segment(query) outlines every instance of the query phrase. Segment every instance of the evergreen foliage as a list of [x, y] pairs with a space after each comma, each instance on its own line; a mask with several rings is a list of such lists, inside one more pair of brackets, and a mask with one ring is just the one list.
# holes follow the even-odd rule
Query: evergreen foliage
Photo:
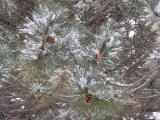
[[0, 119], [8, 119], [19, 120], [23, 119], [30, 120], [30, 119], [37, 120], [62, 120], [66, 119], [77, 120], [92, 120], [112, 119], [116, 120], [125, 119], [148, 119], [153, 117], [153, 112], [160, 112], [160, 104], [159, 99], [160, 91], [160, 39], [159, 35], [160, 19], [159, 13], [160, 5], [160, 1], [144, 0], [67, 0], [19, 0], [2, 0], [0, 3], [0, 75], [0, 100], [2, 104], [0, 104]]

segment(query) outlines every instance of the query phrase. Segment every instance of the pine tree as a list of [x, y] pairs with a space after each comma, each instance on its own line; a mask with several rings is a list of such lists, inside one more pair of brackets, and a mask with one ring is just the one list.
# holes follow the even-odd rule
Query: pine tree
[[[5, 0], [0, 2], [1, 8], [0, 16], [5, 16], [0, 19], [0, 43], [1, 41], [0, 50], [1, 57], [0, 74], [1, 78], [0, 83], [0, 101], [2, 101], [0, 105], [0, 118], [14, 119], [19, 120], [24, 119], [43, 120], [60, 119], [83, 120], [111, 119], [118, 120], [123, 118], [128, 119], [132, 118], [136, 119], [147, 119], [152, 116], [153, 111], [159, 111], [159, 94], [160, 76], [159, 53], [160, 49], [159, 42], [159, 2], [142, 0], [138, 1], [132, 0], [106, 0], [108, 1], [100, 0], [45, 0], [27, 0], [23, 1], [11, 0], [12, 1]], [[144, 111], [149, 112], [144, 114]]]

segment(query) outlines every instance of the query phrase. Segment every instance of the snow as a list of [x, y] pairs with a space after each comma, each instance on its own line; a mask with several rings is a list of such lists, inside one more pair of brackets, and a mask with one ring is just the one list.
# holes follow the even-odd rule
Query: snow
[[80, 0], [75, 6], [74, 4], [74, 7], [84, 9], [87, 5], [82, 1], [84, 0]]
[[134, 35], [136, 34], [135, 31], [130, 31], [129, 34], [129, 38], [133, 39]]
[[14, 98], [10, 100], [12, 102], [21, 101], [21, 102], [25, 101], [21, 98]]
[[21, 106], [21, 109], [24, 109], [25, 107], [26, 106]]
[[21, 101], [25, 101], [21, 98], [16, 98], [16, 100]]
[[108, 44], [111, 48], [112, 45], [114, 45], [118, 46], [121, 42], [121, 41], [116, 39], [116, 36], [120, 35], [118, 33], [114, 33], [111, 37], [110, 35], [110, 42], [109, 40]]
[[41, 45], [41, 43], [38, 43], [36, 42], [31, 41], [26, 43], [26, 48], [21, 50], [21, 56], [20, 54], [21, 59], [25, 60], [29, 59], [27, 60], [37, 60], [38, 59], [38, 55], [40, 51], [40, 49], [39, 49]]
[[156, 47], [147, 59], [146, 64], [145, 62], [144, 67], [149, 67], [150, 68], [151, 66], [151, 70], [154, 66], [155, 67], [159, 64], [158, 60], [159, 62], [160, 56], [159, 49], [160, 51], [159, 46], [157, 49]]
[[154, 9], [156, 13], [157, 12], [159, 15], [160, 13], [160, 0], [157, 5], [156, 5]]
[[79, 81], [79, 86], [80, 84], [81, 88], [85, 88], [87, 83], [87, 79], [83, 77], [81, 77]]
[[54, 20], [56, 16], [54, 15], [53, 15], [51, 20], [53, 21]]
[[117, 56], [117, 52], [116, 51], [114, 52], [109, 52], [109, 54], [108, 55], [112, 57], [116, 57]]
[[160, 54], [157, 50], [153, 50], [153, 54], [150, 56], [152, 60], [154, 57], [156, 59], [160, 59]]
[[56, 86], [60, 81], [61, 83], [62, 78], [61, 80], [61, 75], [62, 77], [65, 73], [65, 71], [59, 68], [55, 70], [54, 70], [52, 74], [50, 75], [50, 79], [47, 81], [51, 82], [52, 86], [56, 87]]
[[154, 112], [151, 114], [153, 114], [152, 118], [149, 119], [151, 119], [160, 120], [160, 112]]
[[[128, 117], [127, 119], [124, 117], [122, 117], [122, 120], [128, 120]], [[129, 120], [134, 120], [134, 118], [130, 117]]]
[[37, 82], [38, 83], [34, 82], [36, 83], [31, 84], [30, 89], [32, 92], [44, 92], [46, 89], [42, 84]]
[[78, 22], [82, 22], [78, 15], [76, 13], [75, 16], [75, 20], [80, 21]]
[[135, 25], [136, 24], [135, 20], [132, 19], [130, 20], [129, 21], [131, 25]]
[[86, 120], [83, 115], [81, 115], [76, 111], [72, 110], [74, 109], [69, 108], [67, 109], [60, 109], [58, 110], [59, 114], [60, 115], [56, 116], [55, 120], [65, 120], [66, 118], [72, 120], [76, 120], [74, 119], [79, 120]]
[[[160, 112], [152, 112], [152, 114], [148, 119], [160, 120]], [[130, 117], [126, 119], [125, 117], [122, 117], [122, 120], [129, 120], [127, 119], [132, 120], [136, 120], [134, 118]]]
[[123, 0], [123, 2], [128, 2], [130, 0]]
[[[45, 31], [45, 30], [48, 26], [48, 25], [50, 22], [55, 20], [56, 16], [56, 15], [45, 6], [42, 7], [42, 5], [40, 5], [39, 12], [40, 13], [38, 13], [34, 11], [32, 15], [33, 19], [33, 20], [28, 19], [30, 18], [26, 18], [27, 23], [24, 24], [23, 28], [20, 29], [20, 33], [26, 33], [31, 35], [36, 38], [38, 36]], [[50, 30], [49, 32], [50, 34], [51, 29], [48, 30]]]

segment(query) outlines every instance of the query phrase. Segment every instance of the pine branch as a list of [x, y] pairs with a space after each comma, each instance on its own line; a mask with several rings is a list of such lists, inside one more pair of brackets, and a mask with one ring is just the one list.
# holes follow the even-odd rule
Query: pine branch
[[85, 24], [88, 26], [93, 26], [94, 24], [94, 27], [99, 25], [103, 22], [107, 20], [107, 17], [106, 16], [108, 15], [109, 11], [106, 11], [108, 8], [113, 2], [114, 1], [107, 1], [106, 5], [104, 7], [103, 6], [101, 10], [97, 12], [98, 13]]
[[159, 67], [155, 69], [153, 69], [155, 70], [150, 73], [152, 74], [147, 74], [147, 75], [143, 77], [143, 79], [138, 80], [141, 81], [145, 80], [145, 82], [141, 85], [129, 91], [130, 94], [132, 94], [142, 90], [144, 88], [148, 86], [152, 81], [157, 79], [158, 76], [159, 78], [159, 71], [160, 67]]
[[148, 82], [150, 82], [150, 80], [151, 80], [153, 79], [147, 80], [149, 77], [150, 79], [150, 75], [153, 75], [151, 78], [155, 76], [153, 74], [157, 75], [160, 68], [160, 66], [158, 66], [158, 67], [152, 70], [146, 74], [139, 80], [138, 80], [135, 82], [129, 85], [131, 86], [127, 88], [127, 90], [131, 89], [133, 87], [139, 84], [139, 83], [145, 81], [143, 82], [149, 81], [146, 83], [148, 84]]

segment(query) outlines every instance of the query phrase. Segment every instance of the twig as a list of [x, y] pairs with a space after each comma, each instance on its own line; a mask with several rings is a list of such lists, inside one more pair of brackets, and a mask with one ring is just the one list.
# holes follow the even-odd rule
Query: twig
[[150, 96], [144, 97], [138, 97], [136, 98], [144, 99], [148, 99], [155, 98], [160, 96], [160, 93]]
[[16, 10], [11, 9], [11, 11], [12, 11], [21, 18], [25, 21], [28, 22], [24, 17], [15, 11]]
[[131, 93], [129, 94], [136, 93], [138, 91], [142, 90], [144, 88], [157, 77], [159, 76], [159, 73], [158, 72], [154, 72], [151, 76], [148, 76], [148, 79], [140, 86], [135, 88], [128, 92]]
[[148, 79], [150, 75], [151, 75], [156, 71], [160, 69], [160, 66], [158, 66], [158, 67], [149, 72], [145, 75], [139, 80], [134, 83], [130, 84], [130, 88], [129, 86], [126, 90], [128, 90], [133, 87], [140, 83], [141, 82], [147, 79], [147, 77]]
[[149, 4], [148, 4], [146, 0], [143, 0], [144, 3], [150, 11], [151, 12], [153, 16], [157, 16], [155, 12], [154, 13], [154, 9], [153, 11], [152, 9]]

